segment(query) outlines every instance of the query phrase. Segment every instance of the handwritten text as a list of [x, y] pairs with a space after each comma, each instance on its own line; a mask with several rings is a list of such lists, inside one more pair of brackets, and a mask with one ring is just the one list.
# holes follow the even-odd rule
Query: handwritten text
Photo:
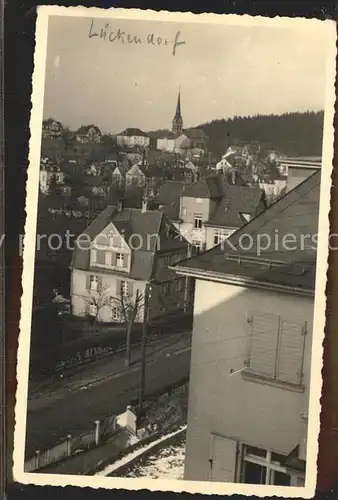
[[92, 20], [89, 29], [89, 38], [98, 38], [111, 43], [117, 43], [133, 45], [142, 45], [146, 44], [155, 47], [165, 46], [172, 47], [172, 55], [175, 57], [178, 47], [187, 44], [183, 39], [182, 41], [180, 32], [178, 30], [172, 40], [166, 37], [157, 36], [153, 33], [148, 34], [145, 38], [140, 37], [137, 35], [123, 31], [119, 28], [115, 29], [111, 29], [110, 23], [104, 23], [103, 27], [100, 28], [94, 20]]

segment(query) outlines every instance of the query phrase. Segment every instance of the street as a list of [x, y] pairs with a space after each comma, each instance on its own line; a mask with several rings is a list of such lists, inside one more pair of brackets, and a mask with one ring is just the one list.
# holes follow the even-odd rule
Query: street
[[[28, 409], [26, 435], [26, 457], [32, 456], [36, 450], [50, 447], [69, 434], [76, 436], [88, 430], [94, 425], [94, 421], [115, 413], [116, 414], [123, 412], [132, 399], [137, 398], [140, 375], [140, 365], [138, 364], [130, 369], [117, 372], [112, 366], [111, 375], [104, 378], [97, 377], [97, 382], [84, 385], [76, 390], [72, 390], [66, 385], [63, 391], [59, 389], [57, 397], [31, 403]], [[154, 357], [149, 359], [146, 370], [146, 395], [156, 392], [162, 388], [175, 383], [189, 376], [190, 360], [190, 347], [175, 344], [165, 348]]]

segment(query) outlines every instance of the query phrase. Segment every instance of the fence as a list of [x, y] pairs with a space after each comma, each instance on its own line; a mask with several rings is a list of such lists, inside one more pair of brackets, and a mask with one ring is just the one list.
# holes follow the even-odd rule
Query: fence
[[117, 420], [115, 414], [107, 418], [100, 421], [96, 421], [90, 431], [79, 436], [73, 437], [70, 435], [63, 441], [48, 449], [41, 451], [37, 450], [34, 456], [25, 461], [24, 472], [33, 472], [59, 462], [76, 454], [84, 451], [95, 446], [98, 446], [115, 433], [117, 429]]

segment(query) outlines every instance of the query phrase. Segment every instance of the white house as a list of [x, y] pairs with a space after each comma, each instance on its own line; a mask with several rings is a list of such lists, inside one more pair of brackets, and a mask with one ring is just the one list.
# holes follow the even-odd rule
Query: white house
[[122, 147], [124, 146], [129, 148], [136, 147], [149, 147], [150, 139], [145, 132], [137, 128], [128, 128], [116, 136], [117, 144]]

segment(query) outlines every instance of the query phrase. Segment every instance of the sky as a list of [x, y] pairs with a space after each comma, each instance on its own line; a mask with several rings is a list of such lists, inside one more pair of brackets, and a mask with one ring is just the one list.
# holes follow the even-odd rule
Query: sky
[[[326, 30], [317, 24], [306, 27], [295, 24], [291, 27], [233, 26], [136, 20], [93, 19], [85, 17], [50, 16], [48, 28], [44, 105], [44, 118], [53, 117], [74, 130], [85, 124], [95, 124], [105, 133], [118, 133], [128, 127], [136, 127], [146, 131], [170, 128], [176, 105], [178, 90], [180, 88], [182, 115], [185, 128], [220, 118], [324, 109], [327, 48]], [[94, 35], [108, 24], [107, 32], [116, 37], [118, 30], [140, 38], [141, 43], [122, 43], [121, 38], [112, 41]], [[151, 34], [163, 38], [160, 47], [147, 43], [147, 36]], [[176, 47], [176, 52], [173, 56], [173, 41], [179, 31], [178, 40], [186, 42]]]

